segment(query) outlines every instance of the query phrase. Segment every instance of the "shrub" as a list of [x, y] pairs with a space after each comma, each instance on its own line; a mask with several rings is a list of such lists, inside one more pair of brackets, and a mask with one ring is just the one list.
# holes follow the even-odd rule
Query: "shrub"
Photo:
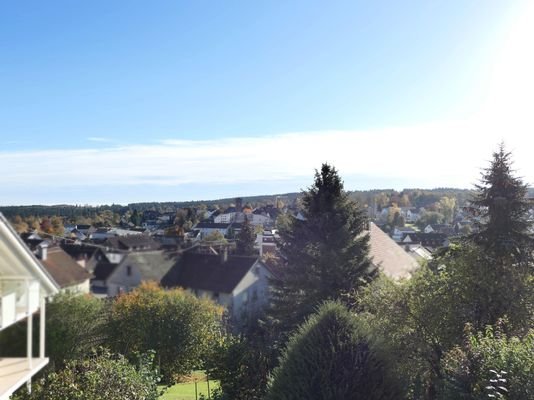
[[507, 391], [505, 399], [510, 400], [524, 400], [534, 398], [534, 329], [523, 337], [507, 336], [501, 327], [488, 327], [485, 332], [474, 333], [468, 332], [464, 345], [456, 347], [446, 354], [443, 361], [443, 368], [446, 379], [443, 386], [441, 399], [462, 399], [479, 400], [488, 398], [488, 394], [492, 390], [490, 380], [495, 378], [495, 372], [499, 373], [503, 370], [506, 381], [499, 385], [505, 387]]
[[395, 399], [399, 398], [396, 382], [387, 373], [384, 360], [372, 347], [355, 318], [344, 306], [336, 302], [329, 302], [322, 305], [317, 312], [304, 323], [291, 338], [281, 360], [280, 366], [274, 370], [267, 397], [268, 400], [298, 400], [302, 399], [341, 400], [359, 399], [378, 400]]
[[153, 283], [145, 283], [133, 291], [119, 296], [112, 306], [109, 327], [110, 345], [114, 351], [127, 355], [152, 350], [156, 351], [156, 358], [166, 383], [171, 383], [177, 375], [184, 375], [196, 368], [200, 368], [207, 355], [221, 338], [223, 308], [206, 299], [199, 299], [181, 289], [165, 290]]
[[67, 362], [64, 369], [51, 373], [44, 378], [34, 383], [31, 395], [24, 388], [12, 398], [16, 400], [126, 400], [154, 400], [158, 399], [157, 384], [157, 376], [152, 364], [153, 357], [149, 355], [139, 358], [139, 369], [134, 368], [122, 355], [113, 355], [108, 351], [102, 350], [99, 355], [95, 353], [92, 357], [86, 359]]

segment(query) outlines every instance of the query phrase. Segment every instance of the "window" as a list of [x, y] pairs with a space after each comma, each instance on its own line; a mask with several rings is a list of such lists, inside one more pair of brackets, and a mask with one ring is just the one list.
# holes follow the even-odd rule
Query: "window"
[[132, 267], [130, 266], [125, 267], [127, 268], [127, 276], [131, 276], [132, 274]]

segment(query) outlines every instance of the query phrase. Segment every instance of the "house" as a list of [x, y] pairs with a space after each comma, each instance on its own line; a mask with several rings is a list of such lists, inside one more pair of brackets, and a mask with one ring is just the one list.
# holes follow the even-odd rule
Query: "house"
[[415, 223], [420, 218], [420, 214], [414, 209], [416, 208], [408, 207], [401, 207], [401, 215], [406, 219], [404, 220], [408, 223]]
[[392, 239], [396, 241], [400, 241], [405, 234], [415, 233], [415, 231], [413, 228], [405, 227], [395, 227], [393, 232], [392, 235]]
[[20, 236], [27, 246], [31, 249], [35, 249], [37, 245], [41, 243], [44, 239], [44, 238], [39, 235], [35, 230], [34, 232], [30, 232], [22, 233]]
[[81, 232], [81, 231], [76, 228], [73, 228], [68, 235], [71, 238], [81, 241], [83, 241], [87, 239], [87, 236]]
[[74, 229], [75, 229], [87, 237], [89, 236], [97, 230], [96, 228], [91, 225], [83, 224], [79, 224], [74, 227]]
[[260, 257], [267, 253], [276, 254], [277, 252], [277, 246], [275, 236], [272, 231], [264, 230], [263, 232], [257, 235], [256, 239], [255, 248], [259, 250]]
[[404, 251], [402, 247], [400, 246], [374, 223], [370, 221], [369, 226], [369, 238], [370, 255], [373, 265], [381, 270], [386, 275], [395, 279], [406, 278], [410, 277], [414, 270], [419, 267], [418, 262]]
[[272, 219], [267, 215], [265, 215], [260, 212], [254, 212], [249, 208], [244, 208], [244, 212], [237, 212], [233, 211], [220, 214], [214, 218], [214, 223], [231, 223], [235, 222], [240, 223], [244, 222], [246, 218], [252, 226], [256, 226], [260, 225], [264, 226], [268, 225], [272, 225]]
[[82, 267], [86, 268], [93, 258], [98, 249], [98, 248], [91, 244], [73, 243], [68, 241], [63, 241], [60, 245], [63, 250]]
[[135, 235], [141, 235], [144, 231], [140, 231], [131, 229], [109, 228], [99, 228], [89, 236], [89, 239], [95, 242], [99, 242], [101, 243], [112, 237], [122, 236]]
[[425, 233], [440, 233], [444, 234], [448, 236], [455, 235], [455, 231], [453, 226], [446, 224], [430, 224], [425, 227], [424, 232]]
[[78, 263], [76, 259], [72, 257], [66, 252], [56, 243], [36, 237], [35, 235], [22, 235], [23, 240], [28, 247], [39, 260], [44, 267], [63, 292], [82, 293], [89, 293], [90, 282], [91, 274], [86, 271], [84, 267]]
[[49, 247], [47, 242], [43, 242], [37, 246], [37, 257], [40, 259], [41, 263], [60, 288], [62, 292], [79, 293], [90, 293], [90, 278], [93, 276], [81, 266], [67, 253], [60, 247], [56, 245]]
[[431, 233], [417, 232], [415, 233], [410, 233], [405, 235], [401, 238], [400, 243], [405, 244], [420, 244], [426, 248], [430, 250], [436, 249], [440, 247], [446, 247], [449, 245], [449, 241], [446, 235], [442, 233]]
[[227, 224], [235, 221], [237, 212], [228, 212], [226, 213], [222, 213], [214, 217], [213, 222], [219, 224]]
[[432, 259], [432, 254], [430, 251], [420, 244], [408, 244], [404, 246], [405, 251], [419, 263]]
[[162, 251], [145, 251], [141, 252], [130, 252], [123, 258], [121, 262], [111, 269], [109, 274], [105, 280], [108, 296], [114, 296], [124, 292], [130, 291], [145, 281], [153, 281], [160, 282], [178, 260], [177, 254], [166, 253]]
[[[43, 267], [13, 229], [2, 214], [0, 214], [0, 331], [20, 321], [26, 320], [27, 326], [27, 348], [26, 357], [0, 357], [0, 400], [5, 400], [26, 382], [31, 390], [31, 380], [33, 376], [48, 364], [49, 359], [45, 357], [45, 298], [58, 293], [59, 288], [48, 272]], [[33, 342], [31, 332], [33, 332], [33, 314], [40, 311], [39, 338], [38, 354], [34, 357]]]
[[269, 216], [258, 213], [254, 213], [245, 214], [246, 217], [250, 224], [254, 226], [271, 226], [273, 223], [272, 219]]
[[225, 236], [228, 234], [228, 230], [230, 229], [231, 223], [221, 223], [203, 222], [198, 222], [192, 229], [200, 231], [200, 237], [203, 238], [216, 231], [220, 232], [221, 234]]
[[103, 242], [113, 235], [108, 232], [110, 232], [110, 228], [98, 228], [97, 230], [90, 234], [89, 239], [95, 242]]
[[265, 305], [269, 297], [269, 282], [273, 275], [271, 270], [260, 258], [253, 256], [228, 255], [228, 252], [224, 250], [216, 254], [204, 254], [191, 251], [185, 252], [180, 260], [162, 280], [162, 285], [168, 287], [181, 287], [193, 293], [197, 296], [211, 299], [224, 306], [234, 320], [239, 320], [246, 315], [255, 313]]

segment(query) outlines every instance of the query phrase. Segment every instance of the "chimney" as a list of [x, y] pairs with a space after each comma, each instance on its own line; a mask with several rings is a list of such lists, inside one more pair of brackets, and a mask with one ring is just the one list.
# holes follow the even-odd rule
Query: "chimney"
[[228, 258], [228, 248], [226, 245], [220, 252], [220, 258], [221, 264], [223, 264], [227, 262]]
[[37, 247], [37, 254], [39, 258], [43, 261], [45, 261], [47, 258], [48, 243], [46, 241], [42, 241]]

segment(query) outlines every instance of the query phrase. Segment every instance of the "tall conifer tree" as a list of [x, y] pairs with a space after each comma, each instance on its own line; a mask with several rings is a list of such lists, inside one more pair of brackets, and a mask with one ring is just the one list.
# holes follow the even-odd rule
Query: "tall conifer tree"
[[359, 287], [371, 279], [377, 273], [372, 267], [368, 256], [369, 248], [369, 237], [365, 232], [367, 221], [365, 211], [349, 198], [343, 187], [342, 181], [335, 168], [327, 164], [323, 164], [320, 171], [316, 171], [314, 183], [303, 195], [302, 218], [293, 218], [288, 228], [280, 231], [279, 247], [288, 264], [281, 268], [279, 279], [274, 281], [273, 300], [271, 315], [289, 330], [294, 327], [314, 311], [315, 306], [328, 299], [337, 299]]
[[480, 184], [476, 185], [477, 193], [471, 204], [476, 211], [475, 231], [470, 238], [477, 244], [483, 247], [490, 255], [498, 258], [511, 257], [517, 262], [525, 262], [529, 260], [534, 246], [534, 238], [531, 232], [532, 222], [529, 218], [530, 206], [526, 197], [528, 188], [520, 178], [514, 176], [512, 168], [511, 154], [505, 151], [504, 145], [500, 144], [498, 151], [494, 153], [490, 166], [483, 172]]

